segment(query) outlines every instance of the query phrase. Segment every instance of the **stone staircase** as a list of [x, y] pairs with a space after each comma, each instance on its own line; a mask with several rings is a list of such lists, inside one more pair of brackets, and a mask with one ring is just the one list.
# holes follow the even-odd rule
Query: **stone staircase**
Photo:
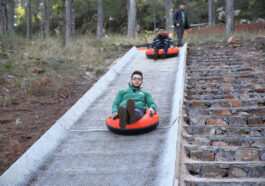
[[197, 47], [191, 47], [188, 53], [187, 64], [186, 83], [184, 105], [184, 122], [182, 132], [182, 156], [180, 170], [180, 185], [195, 186], [236, 186], [240, 185], [247, 186], [265, 186], [265, 81], [262, 75], [264, 72], [256, 70], [244, 62], [237, 59], [229, 49], [212, 47], [208, 51]]

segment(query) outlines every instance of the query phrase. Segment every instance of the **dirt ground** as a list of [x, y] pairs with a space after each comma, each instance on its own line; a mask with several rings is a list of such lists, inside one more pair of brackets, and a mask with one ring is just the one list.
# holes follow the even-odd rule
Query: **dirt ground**
[[45, 100], [41, 100], [37, 98], [32, 98], [28, 99], [24, 102], [17, 102], [15, 106], [4, 108], [0, 108], [0, 164], [0, 174], [1, 174], [26, 151], [29, 147], [45, 133], [72, 105], [89, 89], [89, 85], [74, 85], [68, 89], [71, 93], [71, 97], [65, 99], [53, 100], [49, 100], [49, 97]]
[[[55, 99], [55, 100], [48, 98], [44, 99], [35, 98], [31, 98], [21, 101], [22, 102], [17, 101], [16, 104], [11, 107], [4, 107], [0, 108], [0, 175], [26, 151], [34, 142], [40, 138], [42, 134], [46, 132], [83, 94], [89, 89], [91, 85], [73, 85], [68, 88], [68, 96], [64, 99]], [[224, 47], [230, 47], [238, 57], [240, 59], [249, 61], [252, 64], [256, 64], [264, 63], [265, 52], [264, 51], [264, 42], [260, 44], [256, 41], [248, 43], [242, 43], [239, 41], [231, 44], [221, 44]], [[219, 42], [217, 46], [220, 46]]]

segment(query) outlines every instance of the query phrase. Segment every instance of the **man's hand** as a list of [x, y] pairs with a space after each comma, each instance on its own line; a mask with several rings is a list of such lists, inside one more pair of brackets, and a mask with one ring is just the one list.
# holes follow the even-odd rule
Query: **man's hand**
[[173, 44], [172, 46], [171, 44], [170, 48], [174, 48]]
[[155, 114], [156, 111], [152, 108], [149, 108], [150, 115], [151, 114]]
[[113, 120], [116, 116], [117, 118], [118, 113], [116, 112], [115, 114], [114, 112], [111, 116]]
[[178, 27], [181, 25], [178, 23], [175, 25]]

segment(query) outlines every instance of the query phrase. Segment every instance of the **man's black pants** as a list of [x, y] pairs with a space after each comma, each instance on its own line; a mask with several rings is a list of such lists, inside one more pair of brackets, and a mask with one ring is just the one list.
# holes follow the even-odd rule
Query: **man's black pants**
[[160, 44], [155, 46], [155, 51], [153, 52], [157, 54], [159, 49], [164, 49], [164, 52], [162, 53], [167, 53], [168, 47], [169, 47], [168, 43], [166, 44]]
[[178, 48], [182, 43], [182, 40], [184, 32], [184, 27], [178, 26], [180, 27], [175, 27], [175, 29], [177, 36], [178, 40], [177, 44]]

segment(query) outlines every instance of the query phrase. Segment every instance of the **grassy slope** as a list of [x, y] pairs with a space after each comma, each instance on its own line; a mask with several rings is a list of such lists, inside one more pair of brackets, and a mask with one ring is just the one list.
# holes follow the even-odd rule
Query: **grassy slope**
[[[67, 47], [63, 47], [60, 39], [56, 38], [52, 38], [48, 40], [40, 39], [36, 38], [30, 41], [25, 40], [18, 36], [14, 35], [2, 40], [0, 44], [0, 107], [12, 106], [20, 99], [32, 96], [43, 98], [49, 97], [58, 98], [58, 92], [62, 92], [67, 98], [67, 86], [74, 84], [92, 84], [95, 78], [106, 72], [113, 60], [124, 54], [127, 49], [134, 45], [140, 45], [150, 43], [154, 34], [150, 33], [149, 34], [139, 35], [134, 39], [128, 40], [126, 36], [118, 35], [105, 36], [102, 40], [98, 40], [92, 35], [77, 37], [74, 43], [70, 43]], [[219, 41], [223, 42], [227, 40], [227, 36], [224, 33], [224, 25], [220, 25], [214, 27], [199, 29], [194, 29], [186, 31], [184, 37], [184, 41], [190, 43], [200, 43], [212, 41]], [[265, 24], [255, 24], [236, 25], [236, 30], [234, 34], [242, 40], [245, 41], [251, 40], [257, 36], [264, 36], [265, 32], [263, 28]]]
[[98, 77], [106, 71], [113, 60], [123, 55], [131, 46], [140, 44], [147, 39], [139, 35], [137, 39], [129, 40], [124, 36], [115, 35], [110, 37], [106, 37], [101, 40], [94, 39], [94, 36], [81, 36], [76, 38], [75, 42], [63, 47], [60, 40], [56, 38], [52, 38], [48, 40], [36, 39], [29, 41], [23, 39], [17, 36], [13, 36], [9, 38], [4, 39], [0, 46], [0, 106], [11, 106], [16, 103], [16, 100], [32, 96], [43, 98], [47, 97], [56, 97], [56, 92], [72, 84], [92, 84], [93, 78]]

